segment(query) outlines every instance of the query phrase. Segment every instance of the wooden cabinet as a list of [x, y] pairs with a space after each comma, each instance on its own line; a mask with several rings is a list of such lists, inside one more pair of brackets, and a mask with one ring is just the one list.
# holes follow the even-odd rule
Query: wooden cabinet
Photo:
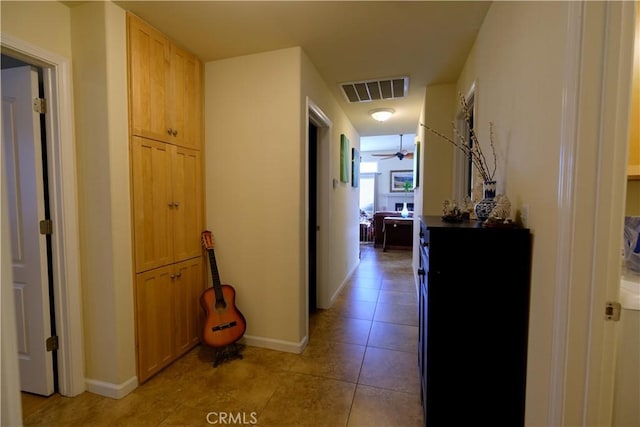
[[193, 148], [200, 148], [202, 136], [203, 84], [202, 79], [202, 63], [198, 58], [173, 44], [167, 37], [132, 14], [128, 14], [129, 44], [128, 56], [129, 66], [131, 130], [133, 135]]
[[634, 51], [631, 103], [631, 112], [628, 162], [627, 175], [629, 180], [640, 180], [640, 8], [638, 8], [636, 16], [636, 41]]
[[136, 318], [138, 337], [138, 379], [142, 383], [198, 343], [203, 320], [202, 310], [198, 304], [198, 298], [202, 290], [202, 258], [195, 258], [190, 260], [144, 272], [136, 275]]
[[[421, 217], [419, 285], [419, 364], [425, 422], [430, 427], [453, 425], [489, 425], [524, 426], [525, 395], [530, 281], [531, 237], [528, 229], [513, 229], [484, 228], [477, 222], [454, 224], [443, 223], [439, 217]], [[450, 408], [464, 408], [455, 411]]]
[[131, 134], [162, 141], [167, 141], [170, 127], [166, 110], [169, 103], [170, 57], [171, 43], [164, 35], [133, 15], [128, 14], [128, 50], [130, 101]]
[[204, 312], [200, 304], [200, 297], [203, 291], [205, 281], [203, 275], [204, 270], [201, 258], [194, 258], [189, 260], [176, 264], [174, 270], [177, 277], [175, 282], [176, 288], [174, 304], [175, 316], [175, 350], [177, 356], [183, 354], [199, 342], [204, 324]]
[[202, 227], [202, 180], [200, 151], [183, 148], [139, 137], [132, 136], [132, 164], [134, 227], [134, 239], [136, 272], [141, 272], [172, 263], [201, 255], [200, 235]]
[[204, 313], [199, 305], [199, 298], [205, 287], [203, 256], [200, 238], [203, 227], [202, 124], [203, 101], [202, 65], [198, 58], [173, 44], [167, 37], [132, 14], [128, 14], [128, 61], [130, 124], [130, 164], [132, 188], [136, 331], [138, 376], [140, 383], [145, 381], [198, 343], [204, 321]]
[[169, 137], [168, 142], [187, 147], [198, 149], [202, 138], [203, 106], [202, 64], [195, 56], [173, 45], [171, 51], [171, 89], [169, 99], [171, 107], [168, 122], [172, 131]]
[[136, 303], [138, 378], [139, 382], [143, 382], [168, 364], [174, 359], [175, 353], [173, 343], [169, 331], [173, 331], [174, 319], [174, 312], [172, 308], [174, 299], [172, 277], [174, 269], [173, 265], [141, 273], [136, 275], [136, 289], [135, 293]]

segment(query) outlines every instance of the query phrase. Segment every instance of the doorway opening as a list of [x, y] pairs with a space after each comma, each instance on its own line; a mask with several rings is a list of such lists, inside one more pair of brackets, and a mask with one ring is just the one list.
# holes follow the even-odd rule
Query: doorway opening
[[330, 241], [331, 222], [330, 218], [331, 204], [331, 129], [332, 123], [320, 108], [307, 98], [307, 108], [306, 161], [306, 194], [305, 198], [306, 216], [306, 241], [305, 245], [306, 257], [306, 291], [307, 295], [306, 314], [307, 338], [308, 334], [309, 313], [317, 309], [329, 308], [331, 296], [327, 285]]
[[308, 226], [308, 303], [309, 313], [314, 312], [317, 308], [317, 232], [319, 231], [317, 210], [318, 206], [317, 200], [318, 194], [317, 190], [318, 154], [318, 128], [313, 122], [309, 121], [308, 126]]
[[46, 124], [45, 120], [46, 104], [35, 101], [45, 99], [44, 78], [43, 69], [6, 55], [2, 54], [0, 61], [2, 72], [2, 122], [4, 130], [2, 134], [2, 148], [5, 159], [5, 171], [2, 178], [7, 181], [9, 219], [11, 228], [11, 252], [14, 278], [13, 291], [16, 298], [15, 316], [18, 335], [18, 354], [21, 377], [21, 391], [48, 396], [58, 391], [57, 355], [53, 273], [53, 251], [51, 238], [47, 142]]
[[[46, 137], [46, 157], [42, 158], [47, 170], [40, 169], [47, 174], [48, 215], [53, 233], [46, 238], [48, 249], [43, 250], [50, 258], [45, 264], [46, 278], [40, 282], [45, 284], [51, 276], [53, 283], [48, 292], [56, 297], [46, 304], [46, 311], [54, 313], [58, 349], [55, 364], [57, 370], [56, 389], [61, 395], [71, 397], [82, 393], [86, 388], [84, 374], [84, 345], [82, 331], [82, 313], [79, 236], [75, 147], [73, 132], [72, 85], [70, 60], [7, 34], [3, 34], [1, 49], [2, 54], [39, 69], [41, 76], [41, 84], [37, 86], [46, 99], [46, 114], [40, 117], [40, 124], [44, 126]], [[4, 390], [20, 390], [20, 378], [17, 369], [17, 344], [4, 346], [4, 354], [16, 354], [16, 370], [3, 375], [2, 383]], [[2, 308], [8, 315], [15, 317], [16, 308], [10, 299], [3, 300]], [[10, 336], [17, 333], [13, 326], [9, 331], [3, 323], [3, 332]], [[2, 264], [11, 266], [11, 261], [7, 259]], [[11, 280], [6, 280], [7, 289], [11, 286]], [[39, 224], [35, 221], [36, 230], [39, 234]], [[43, 213], [38, 220], [45, 219]], [[50, 345], [55, 346], [55, 338]], [[7, 209], [2, 214], [9, 214]], [[8, 279], [9, 275], [2, 275]]]

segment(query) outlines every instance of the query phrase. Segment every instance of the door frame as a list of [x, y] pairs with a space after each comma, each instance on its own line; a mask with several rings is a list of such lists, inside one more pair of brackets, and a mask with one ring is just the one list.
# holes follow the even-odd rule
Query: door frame
[[[452, 194], [454, 194], [457, 200], [464, 200], [468, 194], [467, 183], [471, 180], [473, 186], [473, 167], [469, 167], [469, 156], [460, 150], [454, 150], [453, 161]], [[465, 119], [462, 108], [458, 108], [455, 115], [455, 126], [457, 134], [466, 141], [469, 139], [470, 129]], [[476, 116], [477, 96], [477, 85], [475, 79], [471, 84], [470, 88], [464, 96], [466, 102], [471, 108], [474, 117]]]
[[[81, 289], [79, 228], [78, 219], [76, 152], [74, 133], [71, 63], [69, 59], [5, 33], [0, 33], [0, 44], [2, 52], [43, 69], [45, 96], [49, 101], [47, 114], [45, 115], [47, 142], [51, 219], [53, 223], [52, 245], [55, 315], [59, 343], [58, 356], [58, 383], [59, 393], [65, 396], [75, 396], [85, 391], [83, 326]], [[19, 382], [7, 385], [12, 388], [20, 388]]]
[[[612, 425], [616, 323], [605, 320], [605, 302], [619, 300], [620, 249], [623, 225], [631, 83], [631, 65], [634, 34], [635, 2], [604, 3], [570, 2], [568, 12], [565, 72], [563, 86], [563, 112], [560, 142], [559, 177], [557, 203], [558, 227], [557, 265], [554, 302], [551, 369], [549, 374], [547, 425]], [[595, 87], [600, 91], [596, 94], [591, 93]]]
[[5, 191], [10, 190], [6, 203], [11, 214], [10, 225], [18, 228], [10, 234], [18, 240], [11, 244], [18, 251], [5, 253], [6, 258], [18, 255], [18, 259], [11, 259], [13, 291], [15, 299], [17, 336], [21, 337], [19, 343], [19, 366], [21, 390], [48, 397], [57, 391], [57, 371], [56, 367], [57, 352], [49, 352], [43, 345], [48, 338], [56, 333], [52, 307], [53, 302], [52, 283], [50, 275], [50, 236], [43, 236], [38, 226], [39, 221], [49, 218], [48, 201], [47, 168], [43, 162], [46, 157], [44, 127], [41, 114], [34, 111], [33, 100], [42, 96], [41, 89], [41, 69], [21, 62], [22, 64], [1, 70], [3, 105], [3, 154], [6, 160], [3, 166], [9, 169], [0, 176], [8, 179]]
[[[317, 294], [316, 303], [318, 308], [328, 308], [331, 304], [331, 295], [328, 282], [329, 260], [328, 252], [331, 245], [330, 238], [331, 220], [330, 216], [331, 208], [330, 186], [331, 174], [331, 146], [332, 122], [319, 106], [308, 97], [306, 99], [305, 142], [305, 165], [308, 164], [309, 154], [309, 142], [308, 138], [309, 122], [313, 123], [318, 129], [317, 141], [319, 166], [317, 170], [318, 177], [316, 190], [318, 199], [317, 208], [317, 218], [320, 229], [317, 235], [317, 257], [316, 261], [317, 281]], [[308, 227], [305, 227], [305, 293], [306, 297], [304, 303], [306, 310], [305, 323], [307, 328], [306, 333], [307, 339], [309, 334], [308, 328], [309, 318], [308, 302], [309, 298], [308, 293], [309, 286], [308, 279], [309, 268], [308, 259], [309, 255], [308, 244], [309, 240]], [[309, 193], [308, 188], [309, 182], [308, 167], [305, 166], [305, 225], [309, 220]]]

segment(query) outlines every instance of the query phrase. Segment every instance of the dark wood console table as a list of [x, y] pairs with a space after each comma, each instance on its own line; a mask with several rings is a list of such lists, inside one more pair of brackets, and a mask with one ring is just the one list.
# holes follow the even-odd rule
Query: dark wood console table
[[527, 228], [484, 228], [481, 223], [469, 221], [454, 224], [442, 222], [441, 217], [421, 217], [418, 249], [420, 264], [417, 274], [419, 279], [419, 331], [418, 356], [425, 424], [429, 426], [464, 426], [487, 425], [516, 427], [524, 425], [528, 337], [532, 236]]
[[409, 249], [412, 249], [412, 238], [414, 218], [406, 218], [395, 216], [390, 216], [388, 217], [384, 217], [383, 222], [383, 252], [387, 250], [388, 247], [401, 247]]

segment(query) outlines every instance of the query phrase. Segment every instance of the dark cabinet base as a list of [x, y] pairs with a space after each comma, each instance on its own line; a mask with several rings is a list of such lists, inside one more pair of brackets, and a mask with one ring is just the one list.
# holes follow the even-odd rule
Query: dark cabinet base
[[436, 217], [422, 217], [421, 221], [420, 310], [420, 328], [419, 357], [426, 425], [432, 427], [455, 425], [471, 425], [520, 426], [524, 424], [524, 413], [529, 306], [531, 239], [529, 231], [521, 228], [505, 229], [490, 229], [473, 222], [452, 225], [442, 222]]

